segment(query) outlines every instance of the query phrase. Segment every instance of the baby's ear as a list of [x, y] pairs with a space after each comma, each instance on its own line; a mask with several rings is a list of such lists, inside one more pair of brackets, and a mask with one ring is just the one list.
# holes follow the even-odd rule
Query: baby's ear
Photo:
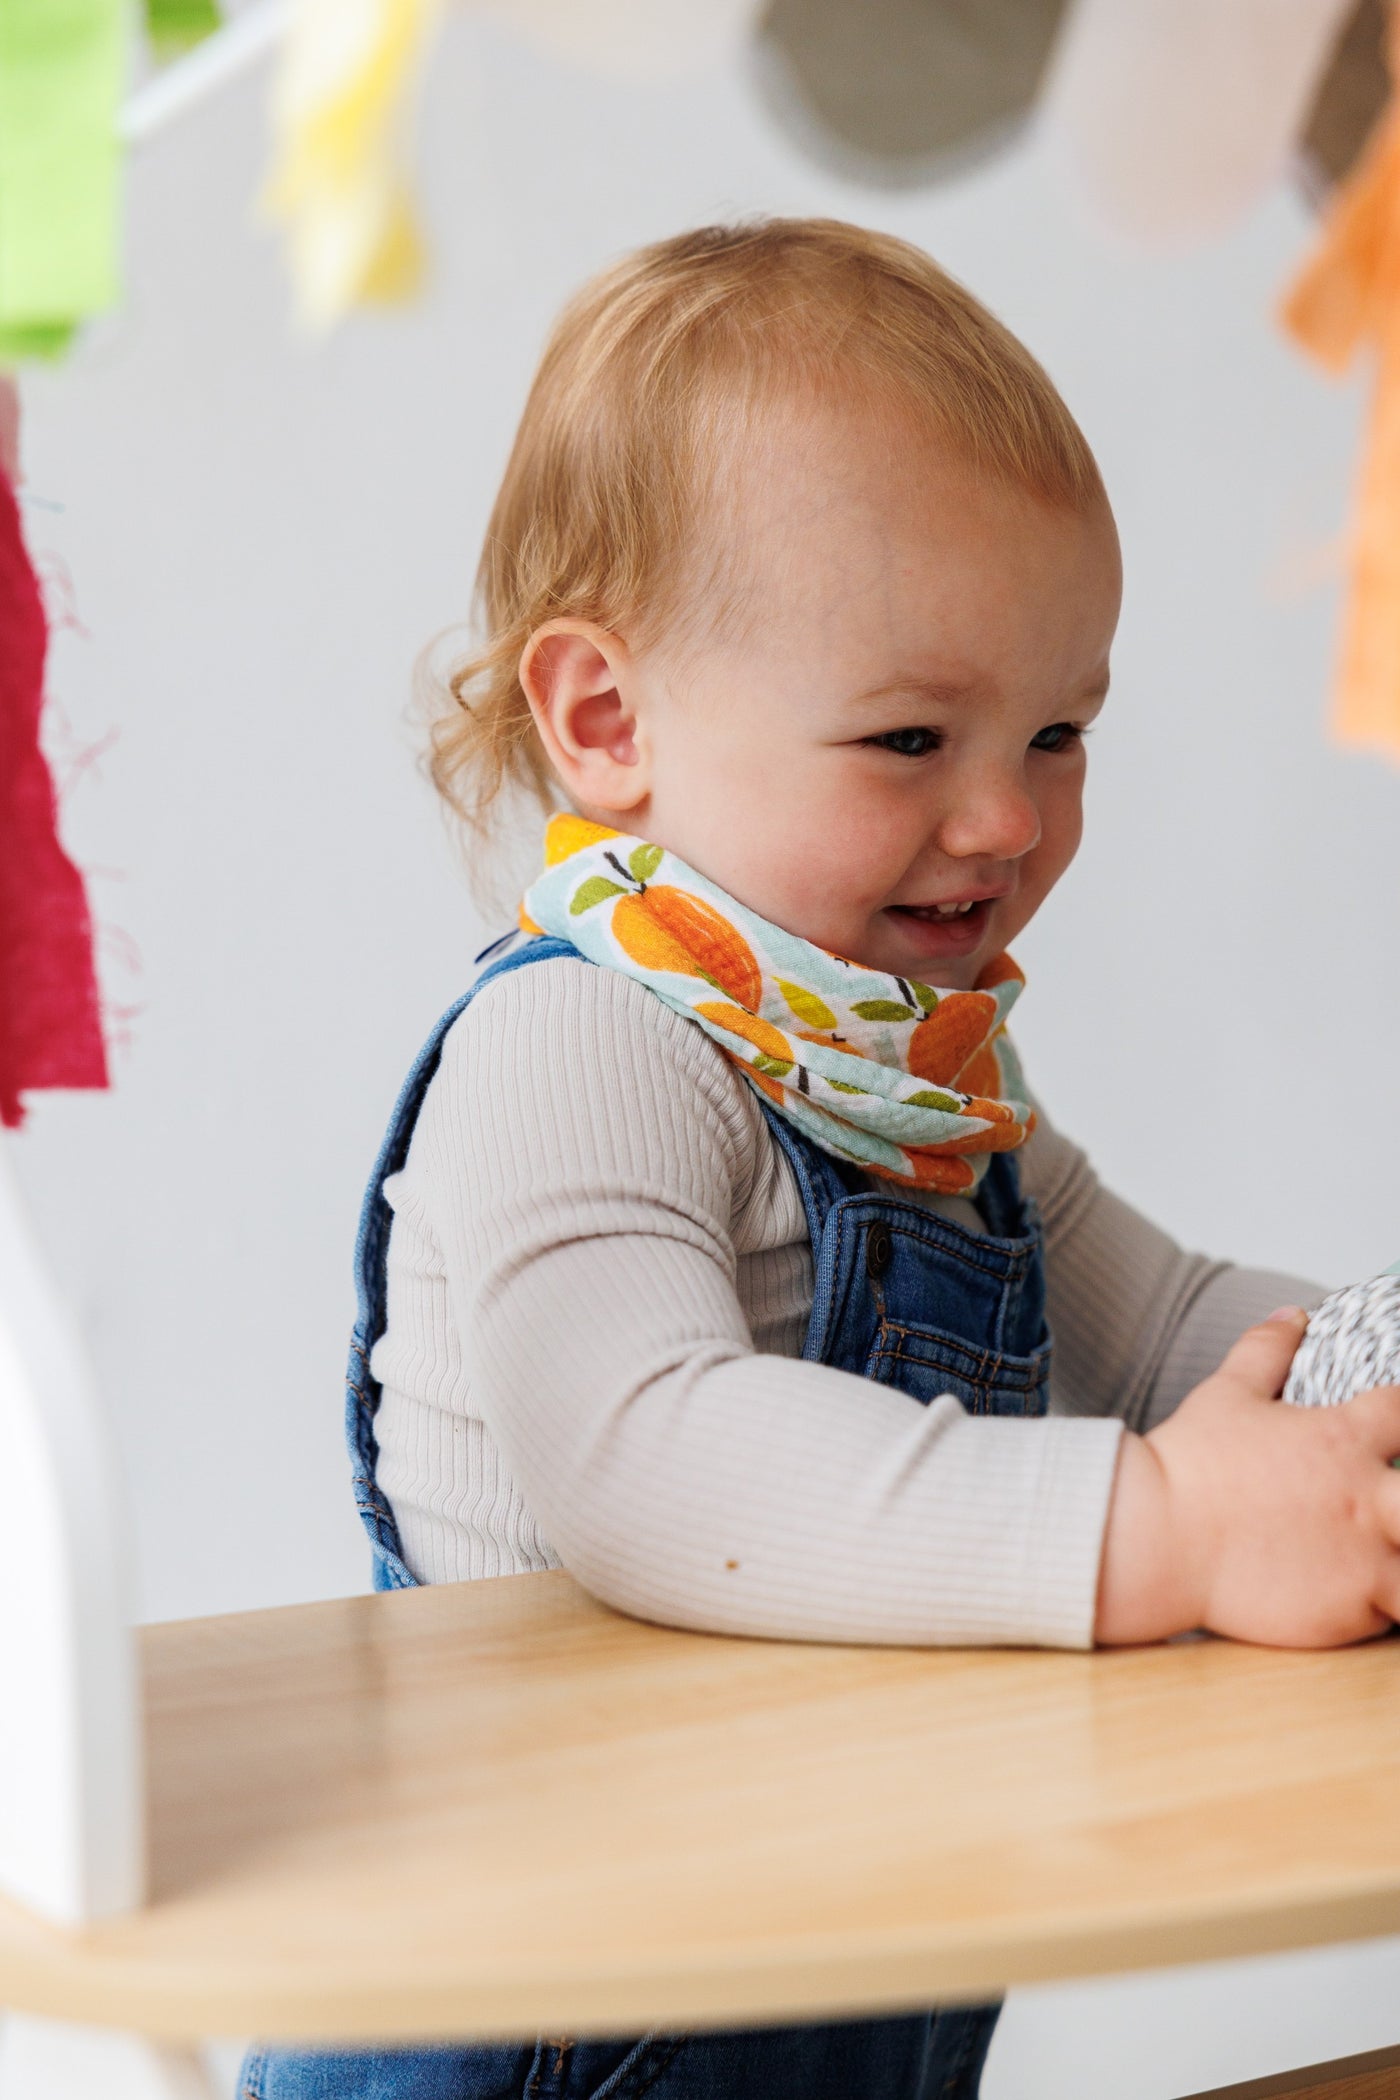
[[522, 653], [518, 675], [551, 764], [576, 805], [620, 814], [635, 809], [649, 794], [649, 763], [638, 735], [629, 654], [621, 639], [592, 623], [559, 619], [536, 630]]

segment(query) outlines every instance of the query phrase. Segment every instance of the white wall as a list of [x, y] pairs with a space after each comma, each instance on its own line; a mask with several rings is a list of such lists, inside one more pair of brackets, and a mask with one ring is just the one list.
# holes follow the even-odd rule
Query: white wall
[[[28, 521], [37, 549], [68, 564], [86, 634], [59, 638], [53, 688], [79, 744], [116, 739], [71, 793], [65, 822], [105, 925], [107, 991], [130, 1015], [111, 1097], [38, 1097], [17, 1155], [49, 1248], [81, 1311], [119, 1426], [139, 1521], [145, 1606], [152, 1617], [230, 1609], [360, 1587], [365, 1565], [340, 1450], [340, 1376], [357, 1197], [396, 1084], [433, 1016], [461, 986], [484, 931], [454, 868], [402, 720], [414, 651], [463, 611], [480, 531], [542, 332], [564, 292], [616, 250], [707, 217], [754, 209], [837, 212], [911, 235], [967, 280], [1042, 354], [1098, 448], [1122, 523], [1130, 579], [1113, 702], [1094, 747], [1089, 839], [1078, 866], [1020, 950], [1032, 977], [1019, 1028], [1039, 1090], [1121, 1189], [1194, 1244], [1339, 1280], [1400, 1255], [1400, 1119], [1388, 1114], [1400, 981], [1389, 974], [1400, 857], [1400, 777], [1326, 744], [1321, 719], [1337, 604], [1333, 583], [1314, 584], [1343, 520], [1358, 427], [1357, 394], [1322, 381], [1278, 340], [1269, 312], [1309, 230], [1292, 198], [1276, 193], [1227, 243], [1180, 260], [1140, 256], [1098, 233], [1038, 142], [943, 189], [893, 196], [855, 190], [808, 168], [775, 136], [739, 72], [640, 92], [557, 71], [497, 33], [455, 21], [434, 71], [424, 130], [424, 182], [438, 266], [431, 295], [408, 315], [360, 319], [323, 347], [294, 341], [277, 254], [250, 217], [263, 157], [260, 82], [239, 87], [143, 153], [131, 173], [128, 301], [62, 369], [27, 382]], [[1400, 2041], [1400, 1960], [1384, 1949], [1356, 1963], [1259, 1972], [1248, 2020], [1177, 1984], [1019, 2001], [998, 2048], [991, 2098], [1161, 2094], [1290, 2061], [1280, 2017], [1321, 2019], [1302, 2054]], [[1188, 2049], [1191, 2077], [1160, 2039], [1129, 2075], [1112, 2039], [1154, 2019]]]

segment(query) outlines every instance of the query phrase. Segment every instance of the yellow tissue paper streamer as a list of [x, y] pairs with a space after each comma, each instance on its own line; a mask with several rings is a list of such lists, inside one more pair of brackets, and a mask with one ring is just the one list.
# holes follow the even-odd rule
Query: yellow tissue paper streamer
[[[1375, 384], [1352, 548], [1350, 581], [1332, 726], [1344, 744], [1377, 749], [1400, 761], [1400, 102], [1395, 93], [1363, 157], [1334, 200], [1318, 248], [1293, 285], [1283, 308], [1284, 327], [1325, 367], [1341, 372], [1362, 342], [1370, 342], [1377, 353]], [[1400, 80], [1400, 0], [1391, 0], [1389, 53], [1392, 81]]]
[[120, 197], [120, 163], [116, 124], [126, 65], [125, 0], [0, 0], [0, 363], [61, 353], [77, 321], [110, 305], [116, 296]]
[[406, 174], [408, 136], [417, 77], [441, 8], [441, 0], [297, 0], [284, 46], [273, 106], [275, 149], [265, 200], [271, 213], [285, 224], [300, 318], [313, 327], [327, 328], [360, 301], [391, 302], [409, 297], [421, 281], [423, 257]]

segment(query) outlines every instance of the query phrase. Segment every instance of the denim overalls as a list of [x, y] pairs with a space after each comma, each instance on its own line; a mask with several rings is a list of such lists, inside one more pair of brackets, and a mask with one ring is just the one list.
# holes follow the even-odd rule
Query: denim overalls
[[[764, 1106], [773, 1132], [796, 1174], [811, 1237], [816, 1285], [803, 1356], [893, 1386], [923, 1403], [951, 1392], [974, 1414], [1043, 1415], [1047, 1404], [1050, 1346], [1045, 1320], [1041, 1233], [1033, 1206], [1021, 1198], [1015, 1165], [1007, 1155], [994, 1155], [977, 1199], [989, 1231], [979, 1236], [842, 1168]], [[241, 2100], [641, 2100], [974, 2100], [998, 2005], [825, 2025], [626, 2039], [335, 2053], [255, 2051], [244, 2066]], [[390, 1506], [377, 1484], [374, 1418], [380, 1390], [369, 1373], [369, 1353], [385, 1326], [387, 1240], [392, 1215], [382, 1193], [384, 1179], [401, 1168], [448, 1029], [483, 983], [534, 961], [577, 954], [568, 943], [539, 938], [495, 961], [439, 1022], [403, 1089], [366, 1195], [357, 1245], [359, 1312], [348, 1373], [347, 1422], [358, 1505], [373, 1543], [376, 1588], [414, 1587]]]

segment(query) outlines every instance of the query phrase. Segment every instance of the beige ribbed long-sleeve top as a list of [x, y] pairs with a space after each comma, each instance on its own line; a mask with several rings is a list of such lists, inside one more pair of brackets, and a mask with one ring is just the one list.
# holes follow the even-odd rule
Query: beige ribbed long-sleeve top
[[[950, 1395], [926, 1406], [882, 1385], [799, 1358], [814, 1291], [810, 1242], [795, 1179], [751, 1088], [700, 1029], [623, 975], [578, 961], [553, 959], [488, 984], [450, 1030], [402, 1172], [391, 1180], [387, 1326], [372, 1365], [383, 1386], [380, 1471], [414, 1574], [430, 1583], [566, 1565], [597, 1596], [640, 1617], [719, 1631], [866, 1642], [1090, 1645], [1104, 1527], [1123, 1427], [1150, 1428], [1213, 1368], [1241, 1329], [1285, 1300], [1314, 1303], [1321, 1293], [1288, 1277], [1234, 1269], [1187, 1253], [1099, 1184], [1083, 1153], [1043, 1123], [1019, 1156], [1024, 1186], [1043, 1212], [1053, 1360], [1051, 1415], [1040, 1421], [970, 1417]], [[968, 1199], [923, 1198], [973, 1229], [985, 1229]]]

